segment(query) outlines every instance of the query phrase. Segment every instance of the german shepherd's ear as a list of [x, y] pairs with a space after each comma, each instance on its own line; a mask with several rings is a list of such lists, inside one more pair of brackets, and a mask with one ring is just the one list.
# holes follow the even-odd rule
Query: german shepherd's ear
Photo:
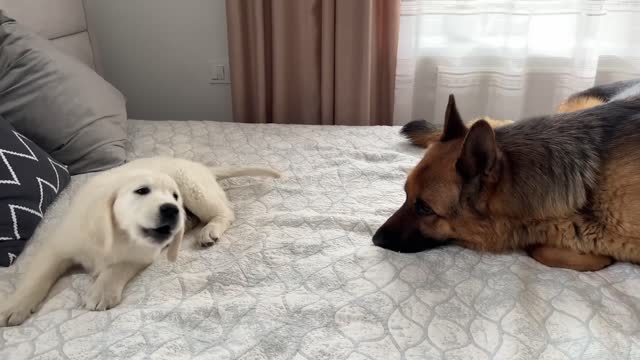
[[459, 174], [464, 178], [468, 180], [476, 177], [480, 175], [490, 175], [496, 164], [498, 156], [498, 149], [496, 143], [494, 131], [486, 120], [481, 120], [473, 124], [464, 141], [461, 153], [456, 163], [456, 168]]
[[454, 95], [450, 93], [445, 114], [444, 125], [444, 129], [440, 141], [443, 142], [447, 141], [461, 138], [466, 135], [468, 130], [458, 111], [455, 101]]

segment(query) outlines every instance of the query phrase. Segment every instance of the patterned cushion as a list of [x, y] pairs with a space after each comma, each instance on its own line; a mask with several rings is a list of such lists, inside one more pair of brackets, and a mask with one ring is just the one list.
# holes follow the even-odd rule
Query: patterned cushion
[[66, 167], [53, 160], [49, 155], [24, 136], [15, 131], [5, 118], [0, 117], [0, 266], [9, 266], [22, 251], [27, 241], [33, 234], [48, 207], [68, 184], [71, 179]]

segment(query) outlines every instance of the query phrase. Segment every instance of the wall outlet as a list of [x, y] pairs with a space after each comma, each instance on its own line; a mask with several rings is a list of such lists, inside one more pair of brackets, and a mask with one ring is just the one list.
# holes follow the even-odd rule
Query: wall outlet
[[228, 84], [231, 82], [230, 79], [229, 65], [228, 60], [224, 59], [225, 60], [219, 59], [221, 60], [213, 60], [209, 61], [209, 80], [210, 84]]

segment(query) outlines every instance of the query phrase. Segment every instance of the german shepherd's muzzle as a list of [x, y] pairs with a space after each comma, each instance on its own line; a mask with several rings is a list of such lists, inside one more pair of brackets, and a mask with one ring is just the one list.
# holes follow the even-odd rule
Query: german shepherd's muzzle
[[449, 244], [452, 241], [444, 240], [438, 240], [424, 236], [415, 225], [418, 221], [418, 217], [412, 205], [405, 202], [376, 232], [373, 237], [373, 243], [377, 246], [393, 251], [405, 253], [413, 253], [435, 248]]

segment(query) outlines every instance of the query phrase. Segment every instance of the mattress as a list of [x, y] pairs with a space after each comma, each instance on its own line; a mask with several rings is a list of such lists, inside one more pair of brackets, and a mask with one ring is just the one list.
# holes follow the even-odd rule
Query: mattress
[[[223, 181], [238, 218], [216, 246], [199, 250], [188, 240], [175, 265], [161, 258], [127, 285], [121, 305], [107, 312], [84, 311], [81, 298], [91, 283], [90, 276], [77, 271], [59, 281], [40, 310], [22, 326], [0, 329], [0, 359], [350, 359], [640, 359], [640, 267], [622, 263], [593, 274], [546, 268], [520, 253], [500, 255], [482, 254], [452, 246], [417, 254], [399, 254], [372, 246], [371, 234], [404, 201], [403, 184], [407, 172], [421, 156], [421, 151], [408, 145], [393, 127], [337, 127], [239, 124], [210, 122], [130, 121], [129, 158], [164, 155], [194, 159], [208, 164], [267, 165], [287, 173], [287, 180], [240, 178]], [[47, 214], [29, 248], [45, 244], [47, 234], [65, 212], [71, 194], [91, 175], [75, 176], [70, 186]], [[12, 292], [17, 272], [31, 252], [27, 250], [14, 267], [0, 270], [0, 294]]]

